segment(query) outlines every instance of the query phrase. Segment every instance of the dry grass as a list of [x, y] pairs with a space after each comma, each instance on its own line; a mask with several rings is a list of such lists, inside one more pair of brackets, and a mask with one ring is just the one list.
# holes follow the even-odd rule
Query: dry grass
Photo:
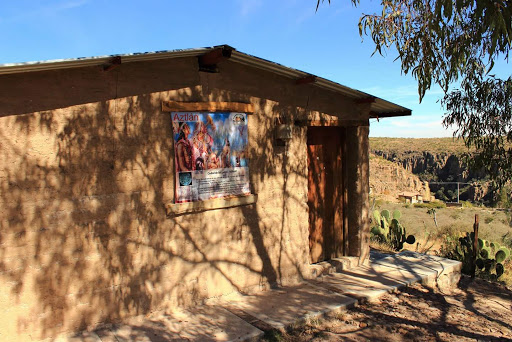
[[407, 207], [402, 204], [396, 203], [386, 203], [380, 205], [379, 210], [386, 209], [393, 211], [397, 209], [402, 212], [401, 222], [406, 228], [408, 234], [422, 236], [427, 232], [438, 236], [449, 233], [458, 233], [462, 234], [473, 230], [473, 225], [475, 218], [475, 214], [479, 214], [479, 236], [487, 240], [504, 243], [503, 239], [506, 234], [512, 235], [512, 228], [509, 224], [509, 219], [504, 211], [493, 209], [476, 207], [470, 208], [444, 208], [436, 209], [438, 228], [436, 228], [432, 216], [428, 214], [426, 208], [421, 208]]
[[400, 154], [403, 153], [420, 152], [427, 151], [431, 153], [442, 153], [459, 154], [467, 152], [469, 151], [461, 139], [449, 138], [370, 138], [370, 147], [372, 151], [376, 149], [382, 151], [395, 152]]
[[371, 240], [370, 241], [370, 246], [371, 248], [379, 251], [385, 253], [392, 254], [396, 253], [396, 252], [390, 244], [382, 242]]
[[[473, 231], [473, 225], [476, 213], [479, 215], [479, 237], [486, 240], [498, 242], [502, 245], [507, 245], [510, 249], [512, 242], [512, 228], [509, 223], [509, 219], [504, 211], [486, 208], [473, 207], [471, 208], [446, 208], [436, 209], [438, 227], [436, 228], [432, 216], [428, 214], [426, 208], [407, 207], [402, 204], [390, 203], [384, 203], [375, 207], [379, 210], [386, 209], [392, 212], [396, 209], [400, 210], [402, 214], [400, 221], [407, 230], [407, 234], [413, 234], [416, 238], [416, 243], [412, 245], [405, 244], [404, 248], [410, 250], [417, 251], [423, 253], [434, 253], [439, 250], [443, 242], [444, 236], [462, 236], [467, 232]], [[508, 259], [505, 264], [505, 273], [499, 280], [512, 287], [512, 260]], [[373, 247], [385, 251], [385, 246], [371, 246]]]

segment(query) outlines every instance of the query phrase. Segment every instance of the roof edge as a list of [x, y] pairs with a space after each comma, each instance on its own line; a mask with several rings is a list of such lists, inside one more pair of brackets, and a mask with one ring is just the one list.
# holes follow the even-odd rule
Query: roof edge
[[313, 85], [325, 89], [335, 92], [356, 100], [372, 99], [370, 114], [370, 118], [381, 117], [386, 117], [407, 116], [411, 115], [411, 110], [381, 98], [375, 97], [369, 94], [311, 74], [306, 72], [285, 66], [265, 59], [240, 52], [226, 44], [209, 47], [177, 50], [169, 50], [143, 53], [123, 54], [103, 56], [72, 59], [53, 60], [38, 62], [32, 62], [13, 64], [6, 64], [0, 65], [0, 75], [30, 72], [44, 71], [103, 65], [110, 63], [114, 57], [120, 57], [123, 63], [187, 57], [198, 57], [216, 49], [226, 49], [230, 50], [230, 55], [229, 60], [238, 63], [275, 73], [295, 80], [308, 77], [314, 77]]
[[407, 116], [411, 116], [412, 114], [412, 110], [407, 109], [407, 110], [400, 111], [384, 112], [371, 111], [370, 114], [370, 118], [387, 118], [392, 117]]
[[91, 66], [97, 66], [108, 62], [115, 57], [121, 57], [123, 62], [133, 62], [157, 60], [162, 59], [186, 57], [194, 57], [220, 47], [230, 47], [226, 45], [212, 47], [195, 49], [173, 50], [127, 54], [121, 54], [92, 57], [87, 57], [72, 59], [63, 59], [34, 62], [18, 63], [4, 64], [0, 65], [0, 75], [5, 74], [10, 74], [27, 72], [55, 70]]

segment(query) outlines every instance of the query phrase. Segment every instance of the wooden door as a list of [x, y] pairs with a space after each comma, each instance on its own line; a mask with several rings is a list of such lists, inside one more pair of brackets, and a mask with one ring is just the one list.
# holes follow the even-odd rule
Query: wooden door
[[308, 151], [308, 196], [309, 218], [309, 242], [311, 262], [314, 263], [330, 259], [344, 254], [343, 241], [343, 197], [344, 199], [342, 164], [343, 130], [339, 127], [308, 127], [307, 147]]

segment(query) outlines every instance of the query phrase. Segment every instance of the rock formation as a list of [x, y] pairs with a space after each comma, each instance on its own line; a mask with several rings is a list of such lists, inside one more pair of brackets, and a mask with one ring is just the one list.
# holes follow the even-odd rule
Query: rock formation
[[[393, 151], [387, 151], [372, 149], [372, 153], [402, 167], [407, 171], [417, 175], [421, 180], [430, 182], [430, 188], [433, 193], [439, 192], [452, 194], [456, 193], [457, 185], [453, 184], [441, 185], [433, 183], [438, 182], [455, 182], [470, 183], [460, 185], [461, 192], [460, 199], [475, 202], [482, 202], [491, 200], [494, 195], [494, 190], [487, 184], [480, 182], [485, 179], [485, 174], [481, 171], [472, 171], [468, 169], [464, 162], [461, 154], [452, 154], [443, 152], [439, 153], [434, 153], [427, 151], [407, 151], [398, 153]], [[408, 184], [407, 176], [403, 181]]]
[[398, 201], [398, 194], [405, 191], [408, 192], [416, 192], [421, 194], [424, 200], [429, 201], [431, 198], [428, 182], [420, 180], [420, 178], [404, 168], [399, 164], [388, 161], [381, 157], [377, 156], [371, 154], [370, 161], [370, 187], [372, 195], [390, 201]]

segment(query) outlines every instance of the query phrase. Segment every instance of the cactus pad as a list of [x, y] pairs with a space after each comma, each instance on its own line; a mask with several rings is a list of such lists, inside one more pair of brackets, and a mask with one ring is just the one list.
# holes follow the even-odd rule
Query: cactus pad
[[483, 248], [485, 243], [484, 240], [483, 240], [479, 238], [478, 241], [478, 245], [479, 249], [482, 249]]
[[490, 254], [488, 249], [484, 247], [480, 251], [480, 256], [484, 259], [488, 259]]
[[504, 250], [499, 250], [495, 255], [496, 262], [498, 263], [502, 263], [507, 257], [507, 256]]
[[499, 250], [504, 252], [506, 256], [506, 258], [509, 258], [510, 256], [510, 250], [506, 247], [502, 246], [504, 247], [499, 248]]
[[379, 223], [381, 220], [381, 216], [379, 211], [378, 210], [374, 210], [373, 215], [377, 223]]
[[501, 275], [503, 275], [504, 271], [504, 267], [503, 264], [499, 263], [497, 263], [496, 266], [496, 274], [498, 279]]

